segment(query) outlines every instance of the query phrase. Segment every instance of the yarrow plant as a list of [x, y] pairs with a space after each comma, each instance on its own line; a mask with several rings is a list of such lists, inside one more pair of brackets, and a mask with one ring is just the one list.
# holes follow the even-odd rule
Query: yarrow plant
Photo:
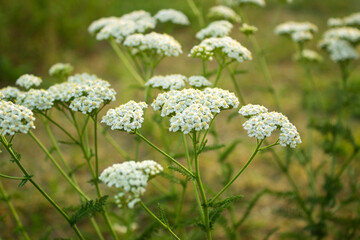
[[[264, 30], [250, 24], [243, 9], [247, 5], [265, 7], [265, 0], [223, 0], [221, 5], [210, 7], [207, 3], [200, 7], [198, 1], [186, 0], [194, 16], [187, 17], [183, 12], [171, 8], [152, 11], [137, 10], [123, 15], [100, 18], [89, 24], [88, 31], [96, 40], [108, 42], [121, 61], [120, 66], [131, 75], [119, 78], [121, 82], [113, 86], [121, 86], [120, 101], [110, 82], [90, 73], [78, 73], [71, 75], [73, 68], [69, 63], [55, 63], [48, 71], [50, 78], [45, 77], [43, 86], [41, 78], [28, 74], [20, 76], [15, 84], [20, 88], [9, 86], [0, 89], [0, 143], [12, 162], [23, 173], [21, 177], [0, 173], [0, 177], [20, 182], [19, 189], [29, 182], [70, 227], [78, 239], [170, 239], [230, 239], [251, 238], [251, 231], [243, 224], [261, 197], [272, 195], [271, 217], [290, 217], [293, 221], [290, 227], [271, 223], [270, 227], [276, 226], [262, 238], [293, 236], [300, 239], [316, 239], [335, 238], [336, 234], [347, 239], [355, 238], [360, 217], [352, 210], [358, 206], [359, 188], [356, 179], [356, 168], [350, 169], [360, 149], [352, 130], [356, 119], [353, 113], [358, 108], [356, 90], [349, 76], [358, 54], [357, 47], [360, 42], [359, 12], [343, 18], [331, 18], [319, 45], [341, 69], [342, 85], [332, 97], [338, 101], [332, 108], [328, 98], [324, 108], [323, 99], [331, 97], [321, 93], [327, 85], [324, 81], [319, 89], [311, 74], [311, 68], [314, 63], [323, 64], [322, 56], [313, 50], [305, 48], [305, 44], [313, 39], [319, 28], [310, 22], [285, 22], [276, 27], [275, 34], [287, 36], [298, 48], [293, 57], [303, 66], [309, 83], [304, 83], [303, 108], [293, 107], [297, 102], [295, 98], [287, 106], [278, 98], [265, 57], [266, 50], [261, 48], [255, 37]], [[26, 169], [29, 156], [16, 152], [19, 134], [26, 134], [41, 149], [50, 165], [47, 169], [54, 168], [69, 189], [62, 199], [52, 188], [47, 192], [42, 188], [38, 168]], [[273, 190], [272, 182], [261, 184], [264, 188], [254, 195], [252, 186], [244, 188], [244, 181], [235, 186], [238, 179], [253, 171], [250, 166], [256, 161], [272, 159], [279, 168], [274, 170], [266, 160], [266, 172], [273, 174], [283, 173], [281, 184]], [[254, 58], [259, 65], [267, 85], [258, 87], [272, 94], [276, 111], [270, 111], [264, 105], [248, 104], [245, 98], [254, 99], [257, 81], [246, 84], [247, 80], [258, 75], [249, 75], [244, 63]], [[23, 225], [0, 181], [0, 196], [7, 204], [16, 224], [17, 234], [28, 240], [27, 225]], [[182, 45], [183, 37], [178, 40], [162, 30], [173, 30], [173, 25], [181, 25], [181, 33], [192, 33], [193, 46]], [[177, 74], [169, 74], [181, 59], [194, 64], [191, 73], [179, 63]], [[307, 124], [295, 117], [303, 115], [308, 119], [306, 134], [301, 127]], [[31, 158], [31, 164], [40, 165], [39, 156], [37, 152]], [[54, 237], [69, 235], [68, 231], [59, 231], [49, 234]], [[57, 182], [51, 169], [46, 179]], [[284, 88], [281, 95], [291, 97], [293, 93]], [[283, 210], [294, 206], [295, 211], [282, 213], [276, 208]], [[288, 204], [285, 208], [282, 201], [273, 201], [275, 198], [287, 199]], [[260, 91], [260, 101], [267, 102], [268, 98]], [[227, 78], [232, 81], [234, 87], [227, 90]], [[161, 69], [157, 67], [165, 58], [169, 60]], [[197, 60], [178, 58], [183, 52], [189, 57]], [[198, 26], [188, 21], [197, 18]], [[233, 28], [243, 35], [238, 39]], [[151, 219], [146, 219], [141, 211], [145, 211]], [[132, 86], [126, 90], [124, 81]], [[243, 197], [244, 204], [236, 204]], [[313, 130], [318, 130], [319, 135], [314, 135]], [[49, 140], [44, 145], [42, 138]], [[299, 130], [293, 123], [299, 123]], [[197, 69], [198, 59], [201, 70]], [[247, 41], [240, 41], [244, 36]]]
[[110, 187], [114, 187], [118, 188], [120, 192], [115, 196], [117, 204], [120, 208], [126, 206], [133, 209], [136, 203], [141, 201], [141, 196], [145, 193], [147, 184], [149, 180], [157, 175], [163, 171], [163, 167], [159, 164], [152, 160], [146, 160], [141, 162], [129, 161], [119, 164], [115, 164], [105, 169], [98, 178]]

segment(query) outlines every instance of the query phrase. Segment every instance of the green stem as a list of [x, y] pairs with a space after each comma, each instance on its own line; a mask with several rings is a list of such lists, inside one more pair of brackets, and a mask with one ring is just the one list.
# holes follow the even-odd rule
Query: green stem
[[196, 132], [194, 130], [193, 135], [193, 149], [194, 153], [195, 171], [195, 177], [203, 203], [202, 206], [204, 214], [204, 223], [206, 231], [206, 235], [208, 240], [212, 239], [211, 234], [210, 228], [209, 213], [209, 204], [208, 204], [205, 192], [204, 187], [201, 180], [199, 164], [197, 142]]
[[[90, 172], [91, 173], [97, 194], [97, 197], [100, 198], [102, 197], [101, 191], [99, 186], [98, 177], [98, 173], [94, 170], [92, 165], [91, 162], [90, 147], [88, 150], [86, 146], [85, 147], [83, 136], [81, 136], [81, 133], [74, 114], [71, 110], [71, 115], [74, 121], [74, 124], [76, 129], [79, 136], [79, 145], [83, 153], [89, 168]], [[111, 222], [107, 213], [105, 209], [102, 213], [104, 219], [110, 231], [113, 238], [113, 239], [117, 240], [118, 238], [114, 230]], [[88, 137], [85, 133], [85, 142], [88, 142]], [[94, 122], [94, 129], [96, 129], [97, 124], [98, 123]], [[97, 158], [96, 153], [97, 153], [97, 149], [96, 148], [95, 151], [95, 158]], [[97, 148], [97, 140], [95, 140], [95, 147]], [[87, 131], [84, 132], [87, 133]]]
[[224, 60], [224, 57], [222, 61], [217, 58], [216, 57], [218, 64], [218, 68], [216, 78], [214, 82], [213, 88], [215, 88], [217, 85], [219, 80], [224, 67], [225, 58]]
[[202, 14], [194, 2], [194, 0], [187, 0], [187, 2], [189, 6], [195, 15], [197, 16], [199, 23], [200, 28], [201, 28], [205, 25], [204, 20]]
[[98, 143], [97, 126], [97, 119], [98, 115], [96, 112], [93, 118], [94, 126], [94, 141], [95, 157], [95, 175], [97, 180], [99, 176], [99, 168], [98, 164], [99, 160], [98, 155]]
[[25, 229], [17, 213], [17, 212], [12, 203], [10, 200], [10, 198], [7, 194], [4, 187], [0, 180], [0, 193], [2, 197], [6, 202], [12, 215], [13, 215], [15, 221], [17, 225], [17, 230], [18, 228], [24, 238], [22, 239], [29, 240], [30, 240], [30, 238]]
[[[57, 143], [56, 139], [55, 139], [49, 126], [47, 121], [43, 118], [42, 117], [45, 127], [45, 128], [49, 136], [51, 141], [57, 152], [60, 158], [70, 174], [72, 171], [69, 166], [66, 162], [64, 157]], [[71, 178], [70, 181], [68, 181], [72, 186], [76, 186], [75, 190], [77, 190], [81, 197], [82, 197], [87, 201], [91, 200], [81, 191], [81, 190], [74, 176], [73, 178], [72, 175], [68, 174], [68, 177]], [[100, 240], [104, 240], [104, 238], [96, 221], [94, 218], [95, 217], [90, 217], [90, 220]], [[48, 155], [49, 158], [53, 156], [49, 155]], [[85, 124], [85, 126], [87, 122], [86, 120]], [[84, 132], [84, 128], [83, 131], [81, 132]], [[73, 183], [69, 182], [72, 181]], [[78, 191], [79, 189], [80, 191], [80, 192]]]
[[72, 228], [80, 240], [81, 239], [85, 239], [80, 232], [76, 225], [71, 223], [70, 218], [64, 210], [54, 202], [54, 201], [39, 185], [29, 176], [31, 176], [24, 167], [21, 163], [17, 155], [8, 144], [8, 143], [4, 136], [1, 136], [1, 141], [6, 149], [9, 153], [13, 159], [14, 161], [26, 177], [29, 178], [29, 182], [37, 189], [50, 204], [63, 216]]
[[161, 221], [149, 208], [147, 208], [145, 204], [141, 201], [139, 203], [142, 208], [152, 217], [166, 229], [170, 232], [170, 233], [175, 239], [180, 240], [180, 238], [173, 232], [169, 226]]
[[42, 120], [44, 124], [45, 128], [46, 131], [57, 153], [62, 163], [70, 174], [71, 170], [71, 169], [65, 160], [65, 159], [53, 134], [50, 128], [47, 120], [43, 117], [42, 116]]
[[203, 75], [206, 79], [207, 77], [207, 71], [206, 64], [206, 60], [202, 59], [202, 65]]
[[72, 135], [59, 124], [52, 119], [48, 116], [45, 114], [41, 114], [46, 118], [52, 123], [65, 133], [75, 144], [79, 144], [79, 142], [73, 137], [72, 136]]
[[[198, 191], [196, 185], [197, 184], [193, 181], [191, 181], [193, 186], [193, 192], [194, 190], [195, 198], [200, 212], [201, 218], [202, 216], [203, 221], [205, 221], [205, 217], [201, 202]], [[192, 172], [192, 165], [189, 153], [186, 137], [184, 133], [182, 133], [182, 137], [184, 146], [185, 152], [186, 157], [189, 170]]]
[[113, 38], [112, 40], [111, 38], [110, 43], [111, 45], [114, 50], [118, 56], [122, 61], [125, 66], [128, 70], [139, 83], [142, 87], [143, 86], [145, 82], [143, 78], [138, 74], [129, 61], [126, 56], [121, 50], [118, 45]]
[[48, 151], [46, 148], [40, 141], [32, 132], [33, 131], [29, 131], [29, 133], [28, 133], [38, 145], [43, 151], [53, 164], [61, 174], [67, 181], [82, 197], [88, 201], [89, 199], [73, 181], [64, 171], [61, 167], [53, 157]]
[[178, 225], [180, 220], [183, 207], [183, 204], [184, 202], [187, 185], [185, 182], [182, 186], [182, 190], [181, 195], [179, 199], [178, 208], [177, 206], [175, 221], [175, 226], [177, 226]]
[[258, 59], [265, 79], [267, 84], [269, 93], [272, 94], [275, 105], [278, 110], [281, 111], [281, 108], [279, 100], [275, 90], [273, 82], [268, 66], [267, 62], [262, 50], [259, 45], [256, 38], [252, 35], [251, 35], [248, 37], [255, 51], [255, 55], [256, 55]]
[[180, 163], [168, 154], [156, 146], [146, 138], [138, 131], [137, 131], [134, 133], [138, 136], [148, 144], [156, 150], [162, 154], [169, 159], [183, 170], [188, 174], [193, 177], [195, 177], [196, 176]]
[[240, 102], [242, 105], [246, 105], [246, 101], [245, 100], [238, 84], [235, 76], [233, 72], [230, 68], [228, 64], [226, 64], [226, 67], [233, 83], [235, 88], [235, 90], [239, 98]]
[[103, 134], [107, 140], [115, 149], [121, 156], [127, 160], [130, 160], [131, 158], [117, 143], [107, 131], [100, 125], [98, 126]]
[[288, 171], [287, 167], [282, 163], [279, 157], [274, 150], [271, 150], [272, 155], [273, 153], [274, 158], [280, 169], [285, 175], [288, 180], [294, 191], [296, 196], [296, 199], [301, 209], [303, 210], [307, 217], [310, 222], [310, 223], [314, 223], [314, 221], [312, 217], [311, 212], [307, 209], [305, 201], [302, 198], [298, 187]]
[[263, 143], [264, 139], [259, 141], [258, 141], [257, 145], [253, 153], [250, 158], [238, 173], [224, 186], [222, 190], [215, 195], [209, 202], [209, 204], [210, 204], [214, 203], [219, 196], [230, 187], [233, 183], [244, 171], [249, 165], [252, 161], [260, 149], [261, 144]]
[[8, 179], [17, 180], [25, 180], [30, 178], [27, 177], [16, 177], [3, 174], [0, 174], [0, 177]]

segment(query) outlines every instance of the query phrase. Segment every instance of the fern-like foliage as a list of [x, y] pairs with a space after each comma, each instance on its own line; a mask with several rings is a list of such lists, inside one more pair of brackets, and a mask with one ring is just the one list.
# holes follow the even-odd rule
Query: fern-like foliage
[[88, 201], [81, 205], [75, 213], [70, 217], [70, 222], [72, 226], [82, 219], [93, 215], [97, 212], [102, 212], [103, 210], [103, 206], [105, 205], [108, 198], [108, 196], [106, 195], [99, 198], [95, 200], [96, 201], [92, 200]]
[[213, 225], [218, 218], [219, 218], [221, 213], [231, 205], [231, 204], [240, 199], [244, 196], [241, 195], [236, 195], [238, 196], [233, 196], [226, 198], [225, 199], [214, 203], [209, 206], [213, 209], [212, 210], [209, 215], [210, 223], [210, 227], [211, 229]]

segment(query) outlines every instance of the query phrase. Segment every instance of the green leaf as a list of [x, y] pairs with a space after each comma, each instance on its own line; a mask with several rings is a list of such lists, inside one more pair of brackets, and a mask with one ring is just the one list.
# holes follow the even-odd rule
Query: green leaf
[[177, 172], [178, 172], [189, 179], [194, 179], [194, 177], [184, 170], [178, 167], [174, 166], [169, 166], [168, 168]]
[[158, 211], [160, 219], [165, 225], [169, 226], [169, 223], [166, 217], [165, 212], [162, 208], [160, 204], [158, 204]]
[[213, 209], [209, 214], [210, 226], [211, 229], [212, 227], [215, 222], [219, 217], [221, 213], [233, 203], [238, 200], [244, 197], [241, 195], [236, 195], [238, 196], [234, 196], [228, 197], [223, 200], [217, 202], [210, 205]]
[[95, 200], [96, 201], [92, 200], [88, 201], [81, 205], [75, 213], [70, 217], [70, 221], [71, 225], [73, 225], [77, 223], [80, 220], [86, 217], [92, 216], [93, 215], [97, 212], [102, 212], [103, 210], [103, 206], [105, 205], [108, 198], [108, 196], [106, 195], [99, 198]]

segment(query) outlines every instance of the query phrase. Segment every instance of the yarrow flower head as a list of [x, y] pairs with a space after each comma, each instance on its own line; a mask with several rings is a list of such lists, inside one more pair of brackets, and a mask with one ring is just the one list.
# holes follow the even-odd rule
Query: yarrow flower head
[[18, 88], [10, 86], [0, 89], [1, 97], [0, 95], [0, 100], [10, 101], [15, 103], [16, 102], [18, 98], [22, 93]]
[[55, 63], [49, 70], [49, 75], [55, 77], [68, 77], [71, 73], [73, 70], [73, 66], [71, 64], [67, 63]]
[[297, 22], [289, 21], [291, 22], [286, 22], [281, 24], [276, 27], [275, 32], [277, 35], [281, 35], [290, 36], [293, 41], [296, 42], [303, 43], [303, 42], [311, 40], [313, 38], [313, 34], [317, 32], [318, 30], [317, 26], [309, 22]]
[[221, 38], [210, 38], [203, 40], [200, 44], [193, 47], [190, 52], [189, 56], [194, 57], [201, 58], [207, 60], [211, 60], [215, 53], [218, 53], [231, 59], [241, 62], [249, 60], [252, 60], [252, 56], [250, 51], [235, 40], [229, 37], [223, 37]]
[[182, 53], [181, 44], [171, 36], [166, 34], [161, 34], [153, 32], [145, 35], [141, 34], [134, 34], [127, 37], [124, 42], [124, 45], [132, 49], [132, 54], [136, 55], [142, 51], [149, 51], [155, 54], [169, 56], [177, 56]]
[[186, 15], [180, 11], [173, 9], [163, 9], [159, 11], [154, 15], [154, 19], [155, 19], [160, 22], [170, 22], [174, 24], [185, 25], [189, 25], [190, 23]]
[[193, 131], [199, 131], [208, 129], [210, 123], [213, 116], [209, 108], [201, 104], [193, 104], [188, 107], [183, 111], [178, 113], [170, 119], [170, 126], [169, 130], [174, 132], [181, 131], [185, 134], [187, 134]]
[[188, 81], [189, 85], [195, 88], [200, 88], [207, 87], [212, 85], [212, 83], [204, 77], [202, 76], [192, 76], [188, 78]]
[[246, 24], [247, 23], [243, 23], [241, 27], [239, 29], [241, 32], [248, 36], [253, 34], [258, 31], [258, 28], [254, 26]]
[[350, 15], [344, 18], [344, 21], [347, 26], [360, 27], [360, 12], [355, 13], [351, 14]]
[[239, 22], [241, 21], [241, 17], [231, 8], [226, 6], [220, 5], [210, 8], [208, 15], [208, 16], [210, 19], [219, 20], [223, 20], [221, 19], [227, 20], [233, 22]]
[[125, 131], [130, 132], [141, 128], [142, 124], [144, 120], [143, 116], [144, 114], [144, 109], [147, 108], [147, 104], [145, 102], [141, 102], [137, 103], [133, 101], [129, 101], [129, 102], [114, 109], [110, 109], [103, 118], [101, 122], [106, 124], [111, 127], [112, 130], [116, 129]]
[[16, 80], [16, 85], [20, 86], [26, 89], [29, 89], [34, 86], [38, 87], [41, 83], [42, 82], [41, 78], [38, 77], [30, 74], [26, 74], [21, 76]]
[[157, 175], [163, 171], [163, 167], [159, 164], [152, 160], [145, 160], [141, 162], [130, 161], [124, 162], [120, 164], [114, 164], [103, 171], [98, 178], [108, 186], [118, 188], [120, 192], [115, 196], [116, 204], [121, 208], [126, 206], [129, 208], [134, 208], [135, 204], [141, 201], [141, 198], [145, 192], [149, 180]]
[[243, 125], [244, 129], [247, 130], [249, 137], [254, 137], [260, 140], [262, 140], [271, 135], [276, 129], [280, 129], [279, 142], [281, 146], [289, 146], [292, 148], [301, 143], [301, 139], [299, 134], [296, 128], [293, 124], [289, 122], [288, 118], [282, 114], [277, 112], [267, 112], [267, 109], [265, 107], [257, 105], [246, 105], [240, 109], [239, 113], [246, 117], [250, 117]]
[[0, 100], [0, 135], [4, 136], [7, 135], [13, 135], [16, 133], [27, 133], [31, 128], [35, 128], [34, 123], [35, 119], [31, 110], [23, 106], [15, 104], [11, 102]]
[[85, 114], [91, 113], [96, 109], [100, 108], [101, 104], [110, 102], [115, 100], [116, 93], [114, 89], [110, 88], [110, 84], [106, 81], [98, 78], [96, 75], [92, 75], [85, 73], [81, 74], [77, 74], [68, 78], [68, 81], [60, 84], [56, 84], [52, 86], [48, 89], [49, 94], [53, 97], [55, 102], [58, 101], [63, 102], [69, 104], [69, 108], [74, 111], [79, 111]]
[[229, 35], [230, 32], [233, 27], [233, 26], [229, 21], [223, 20], [218, 20], [220, 21], [215, 21], [211, 23], [205, 28], [201, 29], [198, 33], [197, 31], [196, 38], [197, 38], [201, 40], [211, 37], [223, 37]]
[[248, 104], [242, 107], [241, 108], [238, 113], [248, 118], [261, 113], [265, 113], [269, 111], [268, 110], [266, 107], [259, 105]]
[[181, 89], [185, 87], [185, 83], [187, 80], [188, 79], [184, 76], [180, 74], [171, 74], [173, 75], [159, 76], [155, 76], [148, 80], [148, 82], [144, 85], [146, 86], [150, 86], [154, 88], [159, 88], [165, 90], [177, 90]]
[[341, 27], [337, 28], [334, 28], [330, 29], [324, 33], [323, 38], [324, 39], [331, 39], [333, 38], [338, 39], [345, 40], [354, 45], [360, 43], [360, 30], [352, 27]]
[[126, 37], [130, 35], [139, 32], [143, 32], [138, 30], [136, 23], [134, 21], [118, 19], [117, 21], [114, 21], [102, 28], [96, 35], [96, 39], [100, 41], [103, 40], [108, 40], [112, 38], [118, 43], [122, 43]]
[[51, 109], [54, 103], [55, 99], [52, 94], [47, 91], [48, 90], [40, 89], [31, 89], [27, 92], [25, 92], [18, 97], [17, 102], [17, 103], [26, 107], [31, 110], [37, 110], [42, 111], [46, 110]]
[[324, 39], [319, 42], [319, 48], [326, 50], [330, 55], [331, 60], [335, 62], [341, 62], [350, 60], [354, 60], [359, 58], [359, 56], [356, 50], [350, 43], [345, 40], [338, 39], [334, 38], [330, 38], [328, 39]]
[[88, 29], [89, 32], [94, 35], [96, 34], [96, 40], [109, 40], [112, 36], [119, 44], [128, 36], [135, 33], [143, 33], [148, 30], [155, 28], [156, 24], [156, 20], [147, 12], [142, 10], [138, 10], [124, 15], [121, 17], [113, 17], [101, 18], [91, 23]]
[[265, 0], [222, 0], [223, 4], [225, 4], [231, 6], [235, 6], [251, 4], [254, 5], [261, 7], [265, 7], [266, 3], [265, 4]]
[[328, 26], [332, 28], [348, 26], [352, 27], [356, 27], [359, 28], [360, 26], [360, 12], [355, 13], [351, 14], [350, 15], [343, 18], [332, 18], [328, 19]]
[[298, 61], [305, 60], [307, 62], [318, 62], [318, 63], [323, 61], [323, 57], [317, 52], [309, 49], [303, 49], [301, 55], [298, 53], [295, 54], [294, 59]]
[[162, 117], [169, 116], [171, 117], [169, 131], [181, 131], [187, 134], [192, 131], [200, 131], [208, 128], [211, 120], [214, 116], [213, 114], [217, 114], [222, 110], [233, 108], [238, 106], [239, 102], [235, 95], [226, 90], [215, 88], [207, 88], [203, 91], [193, 89], [173, 90], [158, 95], [157, 97], [151, 105], [155, 111], [160, 109]]

